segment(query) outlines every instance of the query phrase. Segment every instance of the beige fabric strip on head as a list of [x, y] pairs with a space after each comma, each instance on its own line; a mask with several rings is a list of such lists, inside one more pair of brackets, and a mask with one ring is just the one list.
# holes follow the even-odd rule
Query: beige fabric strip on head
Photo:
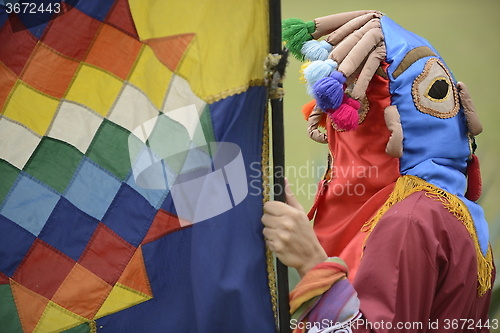
[[324, 144], [328, 142], [326, 134], [321, 132], [318, 128], [319, 123], [325, 114], [316, 106], [315, 106], [308, 119], [308, 134], [311, 139], [317, 142], [322, 143]]
[[367, 88], [369, 83], [380, 66], [381, 62], [385, 59], [386, 54], [386, 50], [384, 42], [380, 42], [373, 52], [370, 53], [362, 70], [354, 87], [352, 92], [351, 97], [359, 101], [360, 101], [365, 97]]
[[400, 120], [400, 116], [396, 105], [391, 105], [385, 108], [384, 114], [384, 118], [387, 126], [391, 133], [389, 140], [386, 146], [386, 153], [390, 156], [396, 158], [402, 157], [403, 153], [403, 132]]
[[421, 46], [413, 49], [408, 52], [403, 59], [396, 69], [392, 74], [395, 79], [400, 75], [415, 62], [420, 59], [425, 57], [432, 56], [437, 56], [429, 47], [425, 46]]
[[380, 14], [380, 12], [372, 10], [363, 10], [361, 11], [356, 11], [350, 12], [340, 13], [318, 18], [314, 20], [316, 27], [316, 31], [310, 35], [315, 39], [317, 39], [321, 37], [329, 34], [336, 30], [343, 25], [357, 17], [370, 13], [376, 13]]
[[337, 70], [343, 73], [347, 78], [351, 75], [365, 59], [372, 50], [376, 46], [383, 41], [384, 36], [382, 31], [380, 27], [376, 28], [373, 28], [366, 32], [358, 43], [354, 45], [348, 54], [342, 62], [336, 62], [340, 64], [339, 65]]
[[457, 87], [466, 118], [467, 127], [469, 132], [473, 137], [481, 133], [483, 129], [471, 97], [468, 90], [466, 85], [462, 82], [458, 82]]
[[[379, 19], [372, 19], [362, 27], [351, 34], [342, 41], [333, 49], [329, 55], [329, 58], [340, 64], [351, 51], [361, 40], [367, 33], [373, 29], [380, 28], [380, 23]], [[370, 49], [374, 47], [376, 44], [371, 45]]]
[[357, 17], [338, 28], [325, 38], [326, 41], [332, 45], [337, 45], [348, 36], [365, 25], [366, 23], [375, 18], [380, 18], [382, 15], [379, 13], [370, 13]]

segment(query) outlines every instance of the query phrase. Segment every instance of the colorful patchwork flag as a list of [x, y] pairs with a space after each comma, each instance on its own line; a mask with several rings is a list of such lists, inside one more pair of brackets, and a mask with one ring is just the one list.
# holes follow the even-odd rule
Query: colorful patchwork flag
[[275, 332], [275, 323], [260, 219], [264, 197], [262, 176], [266, 107], [263, 66], [268, 47], [267, 1], [194, 0], [186, 1], [122, 0], [34, 1], [30, 3], [0, 0], [0, 332], [121, 332]]

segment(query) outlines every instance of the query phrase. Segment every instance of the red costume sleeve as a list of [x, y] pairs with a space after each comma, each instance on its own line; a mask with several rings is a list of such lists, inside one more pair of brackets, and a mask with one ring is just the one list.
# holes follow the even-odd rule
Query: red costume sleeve
[[324, 323], [338, 323], [339, 315], [328, 310], [346, 306], [348, 298], [343, 296], [349, 289], [356, 290], [359, 301], [359, 312], [350, 310], [352, 314], [349, 329], [339, 328], [338, 332], [411, 332], [489, 332], [488, 326], [498, 326], [498, 320], [488, 320], [488, 312], [491, 290], [482, 296], [478, 296], [477, 265], [475, 246], [467, 230], [462, 223], [439, 202], [427, 197], [425, 192], [417, 192], [391, 207], [380, 220], [368, 238], [359, 269], [352, 285], [346, 280], [332, 285], [326, 292], [318, 293], [319, 301], [308, 313], [309, 326], [303, 324], [304, 328], [316, 327], [314, 332], [337, 332], [333, 327], [326, 327]]
[[355, 330], [360, 332], [367, 331], [383, 332], [387, 331], [410, 332], [436, 331], [441, 332], [466, 331], [473, 326], [475, 332], [488, 332], [486, 328], [477, 327], [486, 321], [491, 290], [481, 298], [477, 294], [477, 262], [474, 244], [465, 227], [439, 202], [427, 197], [424, 192], [418, 192], [392, 207], [382, 218], [368, 239], [358, 273], [353, 284], [360, 300], [360, 309], [364, 318], [373, 325]]

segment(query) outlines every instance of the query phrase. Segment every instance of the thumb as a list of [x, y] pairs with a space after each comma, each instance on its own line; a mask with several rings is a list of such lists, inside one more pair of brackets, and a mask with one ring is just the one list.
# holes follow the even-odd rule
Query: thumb
[[303, 211], [303, 207], [302, 206], [296, 198], [293, 193], [290, 186], [289, 182], [287, 178], [284, 179], [285, 185], [285, 191], [286, 203], [294, 208], [298, 209], [302, 211]]

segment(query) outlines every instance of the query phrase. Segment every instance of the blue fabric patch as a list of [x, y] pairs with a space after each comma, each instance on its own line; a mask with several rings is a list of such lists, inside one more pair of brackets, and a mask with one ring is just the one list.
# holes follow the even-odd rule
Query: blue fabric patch
[[84, 157], [72, 181], [68, 186], [64, 195], [70, 202], [87, 214], [99, 220], [101, 220], [109, 207], [120, 187], [121, 182], [114, 176], [101, 168], [88, 158]]
[[[196, 309], [204, 304], [195, 304], [195, 300], [191, 281], [195, 278], [203, 279], [203, 275], [196, 277], [192, 275], [190, 262], [192, 245], [190, 233], [185, 230], [181, 230], [153, 242], [143, 245], [142, 249], [151, 288], [154, 296], [152, 299], [116, 313], [101, 318], [96, 321], [100, 333], [133, 332], [164, 333], [173, 332], [207, 332], [215, 330], [208, 326], [203, 326], [197, 322]], [[216, 330], [225, 327], [219, 325]]]
[[417, 47], [423, 46], [427, 46], [442, 60], [435, 48], [424, 38], [415, 34], [414, 33], [403, 28], [386, 16], [384, 16], [380, 19], [386, 47], [386, 61], [389, 63], [388, 72], [392, 79], [392, 74], [409, 51]]
[[177, 212], [175, 208], [175, 206], [171, 193], [169, 192], [167, 196], [163, 202], [161, 206], [162, 209], [168, 212], [177, 216]]
[[[120, 332], [149, 332], [153, 333], [186, 332], [209, 332], [218, 331], [275, 333], [275, 328], [270, 293], [268, 286], [265, 246], [260, 219], [262, 212], [262, 192], [250, 190], [248, 196], [237, 206], [216, 217], [195, 224], [191, 227], [175, 232], [143, 246], [144, 258], [154, 297], [149, 301], [97, 320], [97, 325], [103, 333]], [[247, 172], [247, 183], [257, 178], [250, 177], [250, 166], [252, 162], [260, 163], [265, 100], [266, 92], [264, 87], [252, 87], [247, 92], [230, 97], [210, 105], [210, 111], [216, 139], [222, 142], [233, 142], [241, 148]], [[162, 204], [162, 208], [170, 212], [174, 209], [170, 194]]]
[[19, 265], [30, 248], [36, 237], [26, 230], [2, 215], [0, 215], [0, 272], [1, 272], [10, 277], [12, 276]]
[[136, 247], [140, 244], [149, 229], [156, 214], [157, 210], [152, 207], [147, 200], [129, 186], [124, 183], [119, 190], [113, 202], [108, 211], [102, 220], [102, 222], [129, 243]]
[[29, 28], [30, 32], [38, 39], [40, 39], [48, 24], [48, 22], [47, 22], [36, 26]]
[[99, 222], [99, 221], [81, 211], [66, 199], [62, 197], [56, 206], [44, 227], [40, 233], [39, 238], [73, 259], [77, 261], [87, 245]]
[[129, 186], [135, 190], [145, 198], [151, 205], [157, 209], [159, 209], [167, 194], [168, 190], [167, 189], [161, 190], [163, 189], [149, 189], [142, 187], [138, 186], [135, 181], [133, 173], [130, 173], [126, 182]]
[[8, 14], [6, 13], [5, 8], [1, 7], [0, 8], [0, 27], [2, 27], [8, 18]]
[[[53, 6], [60, 1], [54, 0], [39, 0], [37, 1], [19, 1], [20, 6], [19, 9], [19, 13], [16, 14], [26, 29], [30, 30], [31, 33], [39, 39], [48, 23], [54, 16], [58, 6]], [[60, 11], [63, 8], [59, 7]]]
[[57, 203], [59, 201], [60, 195], [47, 186], [37, 181], [24, 172], [21, 172], [13, 188], [4, 202], [3, 206], [0, 211], [0, 213], [36, 236], [39, 234]]
[[95, 19], [101, 21], [103, 21], [111, 7], [116, 0], [94, 0], [76, 1], [72, 1], [64, 1], [73, 4], [75, 8], [76, 8], [82, 12]]

